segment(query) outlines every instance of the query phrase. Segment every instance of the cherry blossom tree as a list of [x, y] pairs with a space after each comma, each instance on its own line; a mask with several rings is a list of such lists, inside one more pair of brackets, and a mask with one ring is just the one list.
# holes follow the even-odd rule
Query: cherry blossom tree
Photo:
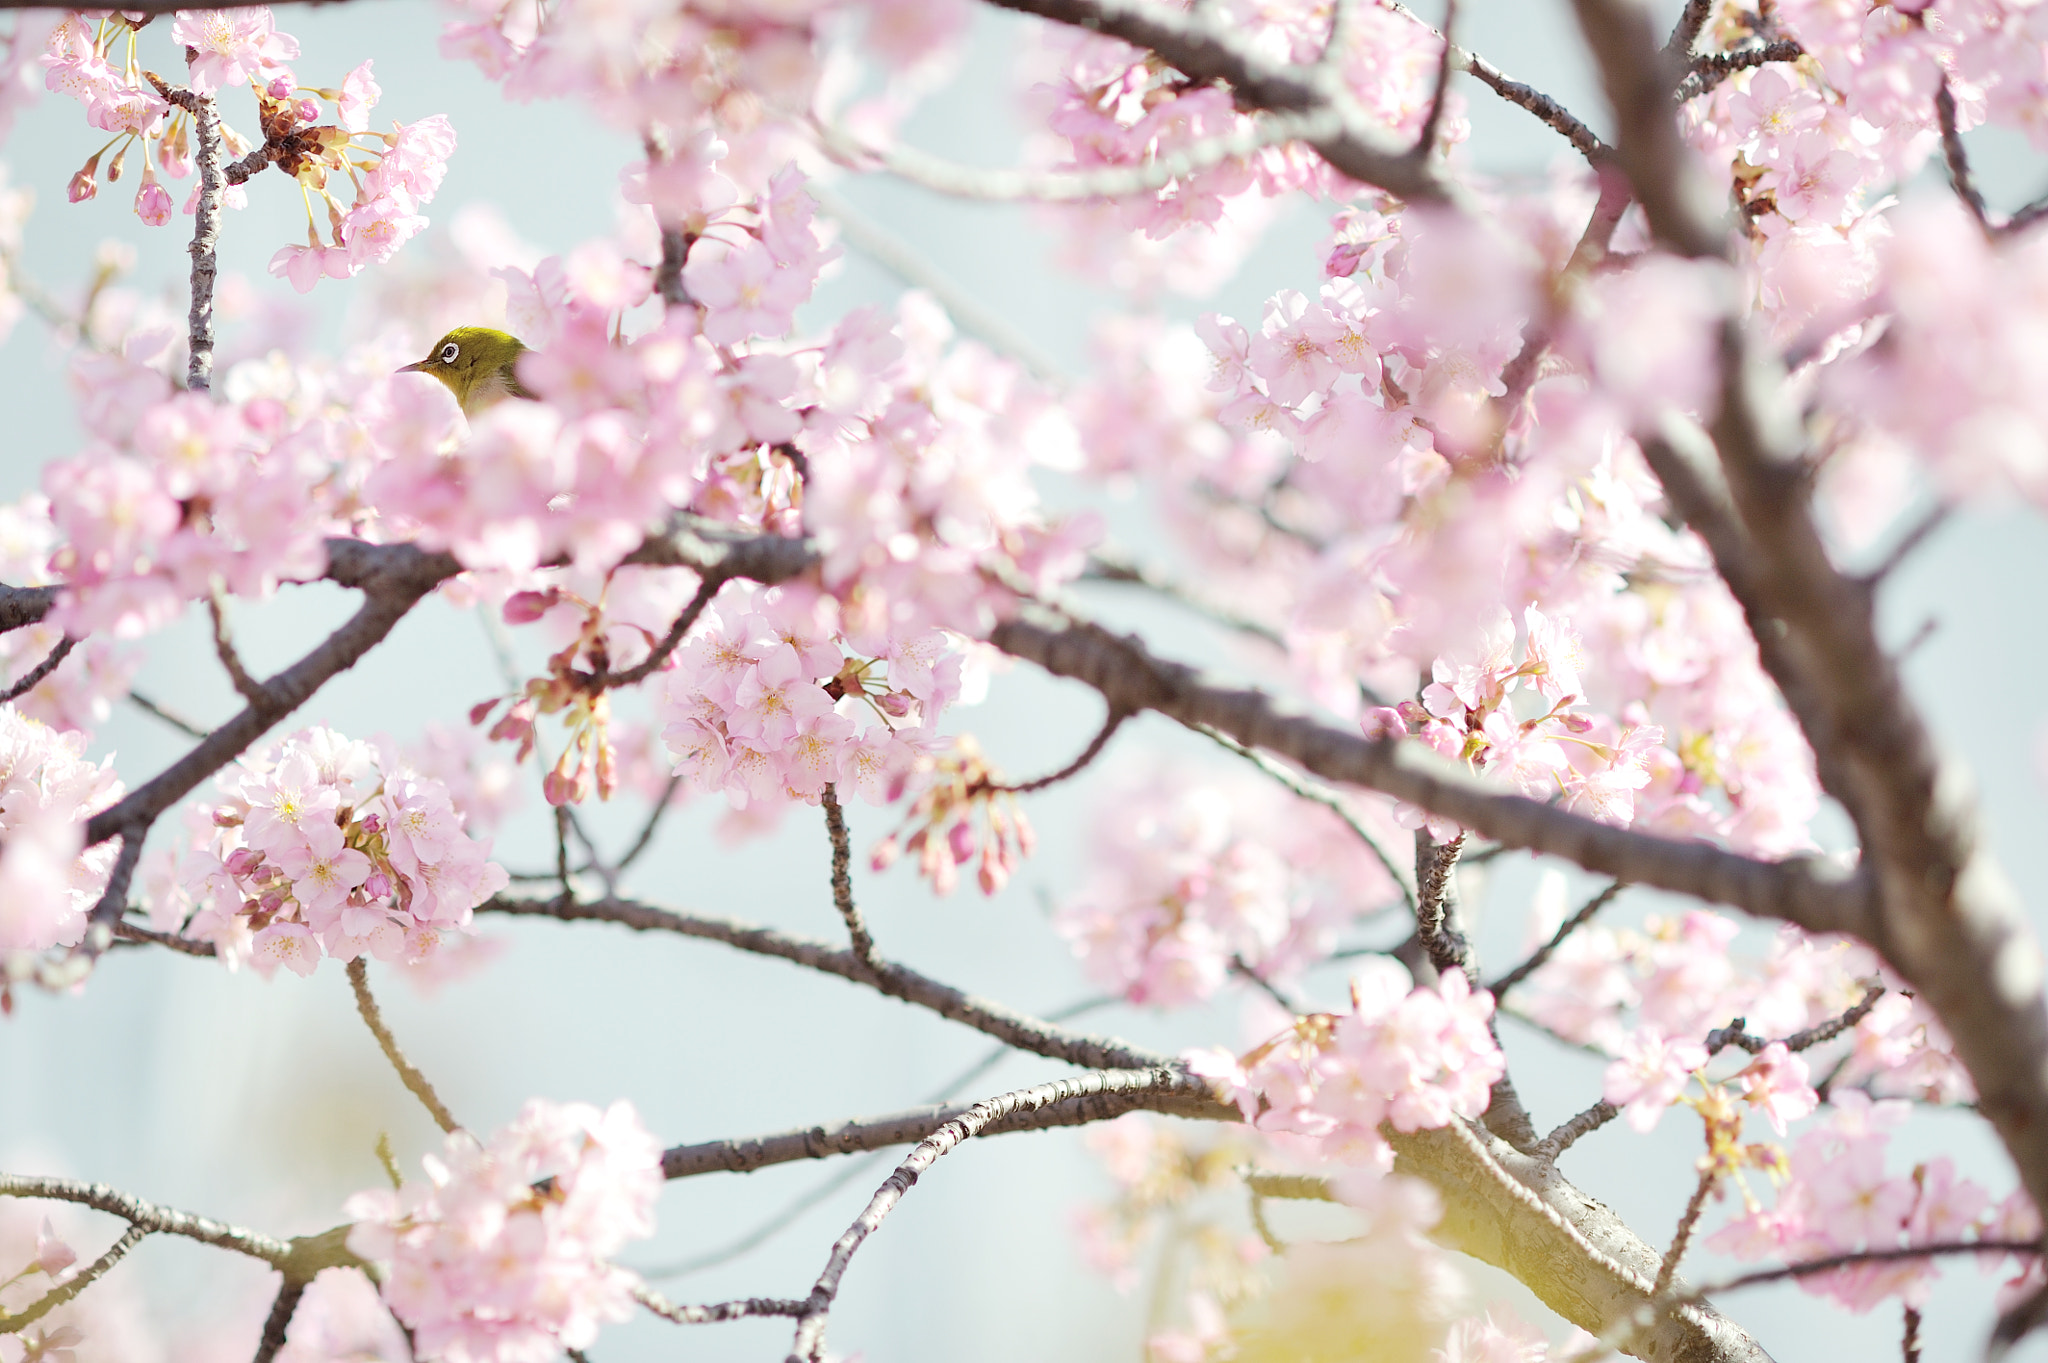
[[[1028, 164], [999, 172], [944, 162], [899, 132], [974, 17], [965, 0], [457, 0], [441, 42], [517, 101], [577, 101], [637, 142], [618, 231], [533, 262], [484, 240], [428, 261], [418, 246], [464, 115], [380, 126], [375, 54], [318, 51], [267, 8], [17, 13], [6, 44], [0, 112], [42, 93], [83, 107], [72, 204], [131, 190], [140, 222], [191, 234], [187, 317], [64, 305], [20, 257], [21, 193], [0, 204], [8, 321], [32, 310], [65, 347], [84, 440], [1, 516], [0, 1000], [107, 989], [109, 952], [183, 953], [290, 988], [341, 971], [376, 1045], [446, 1138], [335, 1209], [331, 1228], [289, 1238], [56, 1174], [0, 1171], [0, 1361], [127, 1357], [105, 1274], [149, 1237], [185, 1237], [275, 1271], [255, 1359], [581, 1360], [609, 1325], [646, 1313], [686, 1326], [780, 1317], [792, 1363], [821, 1361], [849, 1268], [899, 1203], [967, 1141], [1080, 1125], [1116, 1192], [1081, 1209], [1082, 1255], [1126, 1284], [1163, 1237], [1151, 1359], [1762, 1360], [1738, 1288], [1794, 1280], [1817, 1312], [1896, 1312], [1909, 1361], [1941, 1273], [2000, 1274], [1996, 1314], [1967, 1328], [2008, 1347], [2048, 1318], [2038, 1207], [2048, 1196], [2048, 1022], [2040, 948], [1876, 616], [1891, 575], [1959, 506], [2048, 497], [2048, 208], [1991, 209], [1963, 134], [2003, 127], [2048, 150], [2048, 8], [2023, 0], [1686, 0], [1574, 0], [1608, 107], [1577, 113], [1460, 45], [1455, 3], [1422, 15], [1393, 0], [993, 0], [1033, 19]], [[808, 1128], [665, 1146], [624, 1092], [606, 1107], [537, 1095], [502, 1129], [466, 1126], [384, 1019], [371, 978], [491, 968], [469, 942], [490, 915], [680, 934], [840, 978], [1069, 1071], [1029, 1086]], [[1138, 304], [1101, 322], [1089, 376], [1064, 380], [973, 307], [928, 292], [818, 321], [811, 300], [853, 226], [830, 185], [868, 173], [975, 199], [1031, 201], [1074, 262], [1135, 300], [1231, 270], [1283, 202], [1311, 202], [1329, 230], [1259, 316], [1173, 325]], [[1094, 781], [1093, 857], [1061, 875], [1050, 925], [1099, 989], [1182, 1030], [1161, 1050], [1025, 1014], [898, 963], [861, 913], [862, 880], [920, 877], [934, 895], [1000, 895], [1032, 853], [1039, 792]], [[668, 1180], [907, 1148], [808, 1280], [717, 1303], [680, 1304], [626, 1264]], [[627, 874], [689, 798], [728, 807], [735, 828], [820, 822], [842, 938], [821, 941], [630, 894]], [[431, 597], [478, 610], [546, 661], [452, 715], [392, 696], [391, 736], [340, 733], [303, 712]], [[216, 365], [218, 243], [285, 177], [307, 211], [269, 270], [295, 292], [387, 289], [367, 340]], [[978, 745], [967, 708], [1005, 658], [1086, 687], [1103, 716], [1094, 739], [1013, 775]], [[1628, 1140], [1676, 1124], [1698, 1140], [1678, 1226], [1631, 1225], [1573, 1182], [1572, 1148], [1618, 1118]], [[468, 411], [430, 374], [394, 371], [436, 342], [422, 301], [477, 307], [498, 292], [522, 396]], [[321, 581], [355, 594], [354, 615], [273, 676], [244, 664], [232, 615]], [[192, 726], [136, 685], [152, 638], [200, 616], [240, 713]], [[1540, 121], [1574, 161], [1537, 186], [1479, 173], [1457, 74]], [[1467, 895], [1489, 862], [1541, 868], [1516, 961], [1481, 963]], [[1212, 674], [1090, 609], [1107, 592], [1211, 624], [1234, 642]], [[1604, 1066], [1588, 1092], [1521, 1094], [1500, 1037], [1508, 1023]], [[130, 770], [96, 744], [114, 704], [142, 706], [190, 741], [162, 770]], [[2010, 1168], [1890, 1149], [1943, 1108], [1988, 1128]], [[1555, 1314], [1537, 1327], [1458, 1304], [1463, 1261], [1503, 1268]], [[1154, 563], [1113, 545], [1090, 498], [1135, 497], [1173, 548]], [[521, 794], [553, 811], [552, 865], [493, 843]], [[1095, 763], [1147, 713], [1182, 731], [1178, 745], [1100, 773]], [[641, 806], [635, 840], [610, 854], [586, 823], [607, 802]], [[1712, 1282], [1681, 1273], [1699, 1244], [1753, 1266]], [[1296, 1202], [1336, 1203], [1322, 1233], [1293, 1230]], [[846, 812], [859, 802], [887, 832], [856, 848]], [[1201, 1020], [1222, 999], [1244, 1022], [1221, 1039]], [[1541, 1130], [1535, 1100], [1578, 1114]]]

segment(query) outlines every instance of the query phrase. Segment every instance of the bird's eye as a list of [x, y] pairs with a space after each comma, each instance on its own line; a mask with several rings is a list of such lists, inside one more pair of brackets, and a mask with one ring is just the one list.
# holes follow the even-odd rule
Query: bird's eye
[[452, 363], [456, 360], [459, 353], [459, 347], [457, 343], [451, 342], [442, 347], [439, 357], [442, 363]]

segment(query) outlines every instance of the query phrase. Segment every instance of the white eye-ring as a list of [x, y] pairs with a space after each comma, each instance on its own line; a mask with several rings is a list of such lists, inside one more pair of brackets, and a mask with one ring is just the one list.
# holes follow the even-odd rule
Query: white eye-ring
[[450, 342], [442, 347], [439, 357], [442, 363], [452, 364], [457, 359], [459, 352], [458, 343]]

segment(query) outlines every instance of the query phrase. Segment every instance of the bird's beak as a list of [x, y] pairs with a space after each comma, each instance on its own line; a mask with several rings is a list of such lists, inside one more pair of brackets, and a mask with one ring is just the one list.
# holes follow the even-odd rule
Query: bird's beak
[[402, 367], [393, 372], [397, 373], [418, 372], [424, 372], [429, 361], [421, 360]]

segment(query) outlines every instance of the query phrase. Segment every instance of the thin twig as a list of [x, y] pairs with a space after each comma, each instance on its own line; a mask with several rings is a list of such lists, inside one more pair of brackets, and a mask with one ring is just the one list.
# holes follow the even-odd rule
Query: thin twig
[[1930, 537], [1950, 520], [1954, 512], [1953, 504], [1940, 502], [1923, 513], [1888, 552], [1880, 563], [1861, 576], [1860, 580], [1873, 590], [1889, 579]]
[[1689, 70], [1674, 89], [1674, 101], [1681, 105], [1711, 92], [1730, 76], [1739, 71], [1777, 62], [1793, 62], [1805, 55], [1804, 50], [1795, 40], [1779, 39], [1722, 53], [1698, 54], [1692, 57]]
[[1151, 194], [1221, 164], [1247, 157], [1267, 147], [1296, 142], [1315, 143], [1340, 131], [1344, 119], [1326, 107], [1302, 114], [1269, 114], [1237, 129], [1138, 164], [1079, 171], [1055, 172], [985, 169], [952, 162], [906, 146], [879, 148], [859, 141], [843, 130], [818, 120], [814, 124], [822, 149], [837, 162], [858, 169], [872, 165], [906, 181], [947, 196], [981, 201], [1054, 203], [1083, 202]]
[[1454, 39], [1457, 11], [1457, 0], [1444, 0], [1444, 15], [1440, 34], [1441, 47], [1432, 98], [1414, 148], [1414, 156], [1427, 159], [1434, 153], [1456, 61], [1457, 48]]
[[1290, 1015], [1299, 1016], [1305, 1011], [1301, 1006], [1247, 963], [1241, 954], [1232, 954], [1229, 969], [1231, 973], [1250, 982], [1267, 995], [1273, 1002]]
[[1751, 1054], [1759, 1053], [1773, 1044], [1783, 1044], [1789, 1052], [1800, 1052], [1834, 1039], [1857, 1026], [1888, 990], [1880, 981], [1866, 981], [1865, 993], [1859, 1001], [1835, 1017], [1775, 1041], [1749, 1034], [1745, 1030], [1746, 1018], [1737, 1018], [1728, 1027], [1716, 1029], [1708, 1034], [1704, 1044], [1710, 1055], [1728, 1047], [1735, 1047]]
[[598, 677], [599, 684], [608, 690], [636, 684], [660, 669], [729, 578], [728, 574], [709, 572], [702, 576], [697, 591], [672, 624], [668, 631], [641, 663], [620, 673], [603, 673]]
[[75, 647], [78, 640], [67, 634], [61, 638], [46, 657], [26, 674], [0, 693], [0, 703], [11, 703], [26, 694], [50, 676]]
[[407, 1089], [417, 1097], [443, 1131], [450, 1134], [461, 1127], [423, 1074], [406, 1058], [383, 1019], [368, 985], [365, 958], [359, 956], [348, 962], [347, 974], [360, 1013], [387, 1059]]
[[147, 714], [195, 739], [205, 739], [210, 731], [167, 709], [144, 694], [132, 689], [126, 695], [126, 699]]
[[1214, 623], [1279, 647], [1284, 647], [1284, 638], [1277, 629], [1204, 600], [1183, 584], [1135, 562], [1104, 552], [1090, 554], [1080, 580], [1140, 586]]
[[935, 270], [925, 255], [857, 209], [837, 191], [815, 180], [806, 187], [823, 212], [837, 223], [843, 241], [908, 286], [929, 293], [962, 330], [1022, 364], [1038, 381], [1057, 387], [1067, 382], [1060, 365], [1046, 350], [996, 310], [989, 308], [949, 277]]
[[161, 932], [146, 928], [124, 918], [116, 922], [113, 930], [116, 938], [140, 944], [145, 943], [163, 946], [185, 955], [210, 958], [219, 955], [214, 943], [186, 937], [170, 932]]
[[988, 789], [998, 793], [1019, 794], [1034, 793], [1060, 783], [1080, 773], [1098, 757], [1113, 736], [1130, 717], [1129, 712], [1120, 710], [1112, 706], [1099, 730], [1076, 758], [1053, 773], [1017, 784], [991, 783]]
[[1712, 1165], [1701, 1171], [1694, 1190], [1682, 1215], [1671, 1242], [1662, 1258], [1651, 1295], [1659, 1299], [1665, 1294], [1675, 1277], [1678, 1265], [1685, 1253], [1707, 1200], [1718, 1180], [1718, 1171]]
[[872, 970], [878, 965], [873, 941], [853, 897], [850, 871], [851, 861], [849, 830], [834, 785], [827, 782], [822, 793], [822, 803], [831, 846], [831, 881], [834, 903], [846, 926], [854, 955]]
[[1617, 879], [1606, 886], [1564, 921], [1548, 941], [1525, 960], [1485, 987], [1498, 998], [1544, 965], [1567, 938], [1588, 922], [1628, 886]]
[[635, 1285], [632, 1290], [635, 1300], [655, 1314], [679, 1324], [703, 1324], [764, 1317], [800, 1317], [805, 1309], [805, 1303], [797, 1300], [760, 1298], [734, 1300], [707, 1306], [674, 1304], [659, 1293], [643, 1285]]
[[16, 1314], [0, 1310], [0, 1335], [16, 1333], [77, 1296], [108, 1271], [150, 1232], [150, 1228], [132, 1222], [121, 1236], [91, 1264], [66, 1281], [54, 1287]]
[[1019, 1112], [1031, 1112], [1084, 1095], [1183, 1089], [1201, 1086], [1179, 1071], [1162, 1069], [1100, 1071], [1039, 1085], [987, 1099], [945, 1123], [919, 1144], [878, 1189], [861, 1214], [835, 1243], [803, 1307], [789, 1356], [790, 1363], [815, 1363], [823, 1358], [825, 1326], [847, 1268], [858, 1249], [931, 1165], [1000, 1118]]
[[1907, 1303], [1903, 1308], [1902, 1363], [1920, 1363], [1921, 1357], [1920, 1328], [1922, 1321], [1921, 1312], [1915, 1307]]
[[217, 656], [228, 676], [235, 691], [246, 700], [255, 700], [259, 694], [260, 684], [246, 669], [233, 641], [226, 618], [225, 600], [217, 582], [208, 593], [207, 605], [212, 631], [212, 640]]
[[1401, 895], [1406, 908], [1412, 915], [1417, 909], [1416, 893], [1408, 872], [1401, 867], [1375, 834], [1367, 829], [1336, 792], [1305, 777], [1207, 724], [1198, 723], [1190, 726], [1227, 750], [1250, 762], [1262, 772], [1280, 783], [1299, 797], [1331, 810], [1364, 845], [1379, 863]]
[[[1446, 39], [1446, 54], [1456, 69], [1466, 71], [1505, 101], [1525, 110], [1561, 135], [1590, 162], [1596, 163], [1611, 151], [1586, 124], [1552, 97], [1525, 83], [1512, 79], [1490, 61], [1469, 50], [1460, 48]], [[1398, 0], [1381, 0], [1384, 7], [1442, 39], [1446, 36]]]
[[1964, 204], [1981, 229], [1989, 233], [1991, 226], [1984, 198], [1977, 187], [1957, 122], [1957, 106], [1945, 75], [1935, 94], [1935, 105], [1945, 163], [1955, 193]]
[[1280, 1255], [1286, 1251], [1288, 1245], [1275, 1234], [1267, 1220], [1264, 1207], [1265, 1197], [1247, 1181], [1250, 1218], [1254, 1229], [1271, 1254]]
[[1620, 1108], [1603, 1099], [1561, 1124], [1541, 1140], [1529, 1153], [1551, 1163], [1580, 1139], [1615, 1119], [1620, 1113]]
[[671, 806], [671, 802], [684, 779], [681, 774], [671, 776], [663, 791], [654, 803], [646, 821], [633, 843], [610, 870], [614, 877], [628, 868], [652, 844], [658, 825]]
[[618, 897], [598, 901], [524, 900], [499, 896], [479, 907], [477, 912], [560, 919], [607, 921], [639, 931], [664, 931], [723, 943], [740, 950], [775, 957], [859, 983], [985, 1033], [1016, 1048], [1094, 1069], [1141, 1068], [1164, 1062], [1164, 1057], [1120, 1040], [1072, 1032], [983, 999], [879, 957], [871, 963], [829, 943], [727, 919], [681, 913]]

